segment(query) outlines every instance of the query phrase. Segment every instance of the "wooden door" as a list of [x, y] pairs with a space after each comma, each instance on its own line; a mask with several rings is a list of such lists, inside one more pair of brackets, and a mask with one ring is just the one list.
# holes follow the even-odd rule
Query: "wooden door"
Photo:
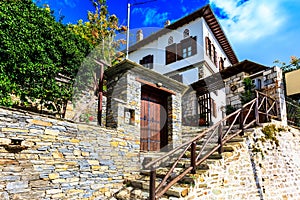
[[150, 91], [142, 88], [141, 107], [141, 130], [140, 147], [141, 151], [158, 151], [167, 144], [167, 123], [166, 118], [167, 120], [166, 107], [166, 101], [167, 97], [163, 95], [158, 92]]

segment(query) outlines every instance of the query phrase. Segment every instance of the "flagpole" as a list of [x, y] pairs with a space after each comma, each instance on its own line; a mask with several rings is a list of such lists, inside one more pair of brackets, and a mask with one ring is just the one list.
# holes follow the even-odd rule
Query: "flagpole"
[[130, 26], [130, 3], [128, 3], [128, 6], [127, 13], [128, 11], [127, 16], [127, 35], [126, 42], [127, 40], [126, 45], [126, 59], [128, 59], [129, 49], [129, 40]]

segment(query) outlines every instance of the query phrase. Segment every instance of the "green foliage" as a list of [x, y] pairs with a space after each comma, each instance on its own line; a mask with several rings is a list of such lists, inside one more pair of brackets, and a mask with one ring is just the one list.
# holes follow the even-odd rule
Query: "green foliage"
[[[263, 147], [266, 142], [269, 142], [275, 146], [275, 148], [278, 148], [279, 146], [279, 141], [276, 136], [277, 136], [278, 132], [284, 131], [288, 131], [287, 130], [286, 128], [281, 126], [277, 127], [276, 126], [275, 124], [271, 124], [264, 126], [261, 131], [264, 134], [255, 139], [254, 140], [255, 143], [252, 146], [252, 152], [255, 154], [261, 154], [262, 158], [264, 158], [266, 153], [267, 154], [268, 154], [267, 150], [264, 150], [263, 152], [264, 147]], [[256, 142], [258, 141], [262, 142], [260, 143]]]
[[[287, 73], [295, 70], [300, 69], [300, 58], [299, 58], [295, 56], [291, 56], [290, 59], [289, 63], [282, 62], [278, 60], [275, 60], [274, 63], [275, 64], [283, 70], [283, 79], [285, 83], [285, 73]], [[300, 102], [300, 94], [294, 94], [296, 95], [289, 96], [289, 98], [298, 102]], [[287, 99], [287, 95], [285, 93], [285, 95]]]
[[282, 69], [284, 73], [292, 71], [298, 69], [300, 69], [300, 58], [299, 58], [295, 56], [291, 56], [290, 59], [289, 63], [282, 62], [278, 60], [275, 60], [274, 63], [275, 64]]
[[[114, 15], [109, 14], [105, 0], [91, 0], [95, 9], [95, 12], [88, 11], [87, 16], [88, 22], [84, 22], [80, 19], [76, 25], [70, 24], [68, 25], [68, 29], [88, 42], [93, 47], [93, 51], [85, 59], [80, 68], [75, 81], [74, 88], [73, 104], [76, 109], [76, 114], [73, 118], [73, 120], [77, 121], [84, 110], [88, 110], [88, 107], [92, 107], [93, 105], [85, 102], [94, 102], [96, 97], [96, 96], [86, 92], [89, 91], [97, 95], [99, 89], [98, 87], [100, 67], [99, 63], [106, 63], [104, 70], [108, 67], [113, 65], [120, 61], [120, 53], [117, 52], [119, 45], [122, 41], [114, 41], [116, 33], [124, 30], [124, 27], [119, 27], [118, 22], [118, 18]], [[106, 87], [104, 84], [103, 91]]]
[[[276, 137], [276, 135], [279, 130], [277, 129], [275, 124], [269, 124], [271, 125], [264, 126], [262, 129], [262, 131], [264, 135], [264, 141], [267, 140], [268, 140], [274, 143], [276, 146], [277, 148], [279, 145], [279, 141]], [[284, 129], [284, 128], [280, 128], [281, 131], [286, 129]]]
[[25, 0], [21, 1], [15, 0], [11, 1], [4, 1], [0, 2], [0, 51], [1, 55], [0, 66], [0, 81], [1, 85], [0, 92], [0, 105], [11, 106], [18, 102], [13, 102], [11, 95], [16, 95], [23, 105], [38, 101], [49, 109], [58, 112], [60, 111], [61, 104], [72, 96], [72, 81], [68, 84], [59, 83], [56, 79], [59, 73], [72, 78], [75, 77], [79, 66], [85, 56], [87, 55], [91, 48], [88, 43], [77, 35], [68, 30], [66, 26], [58, 22], [56, 22], [49, 7], [43, 8], [39, 8], [30, 0]]
[[241, 100], [242, 104], [245, 104], [249, 102], [255, 98], [255, 94], [254, 90], [255, 86], [252, 81], [252, 79], [251, 79], [247, 77], [248, 78], [244, 78], [243, 83], [244, 87], [244, 91], [245, 92], [241, 93]]
[[238, 109], [236, 108], [231, 105], [226, 105], [225, 109], [226, 115], [228, 115], [236, 111]]
[[69, 24], [68, 28], [78, 35], [86, 40], [95, 47], [94, 51], [95, 51], [94, 55], [97, 55], [97, 60], [103, 60], [110, 65], [114, 64], [119, 55], [116, 50], [118, 49], [120, 43], [125, 41], [114, 41], [114, 37], [117, 32], [121, 32], [125, 30], [123, 26], [119, 28], [118, 19], [115, 14], [111, 15], [109, 14], [105, 0], [92, 0], [93, 5], [95, 9], [95, 12], [88, 11], [87, 16], [88, 21], [83, 23], [83, 20], [79, 20], [76, 25]]

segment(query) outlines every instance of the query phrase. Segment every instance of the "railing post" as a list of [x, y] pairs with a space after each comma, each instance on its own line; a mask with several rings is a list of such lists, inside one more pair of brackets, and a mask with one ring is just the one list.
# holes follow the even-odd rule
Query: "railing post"
[[243, 112], [244, 112], [244, 108], [242, 106], [240, 113], [239, 128], [243, 131], [238, 135], [243, 136], [244, 134], [244, 122], [243, 124], [244, 119]]
[[265, 103], [266, 101], [265, 106], [265, 110], [266, 108], [265, 112], [266, 118], [266, 122], [269, 122], [268, 109], [268, 96], [266, 96]]
[[256, 124], [258, 127], [259, 123], [259, 112], [258, 108], [259, 104], [259, 95], [257, 91], [256, 92], [256, 98], [255, 113]]
[[221, 123], [218, 127], [218, 143], [220, 146], [218, 150], [219, 155], [220, 154], [223, 153], [223, 144], [222, 139], [223, 141], [223, 134], [222, 125]]
[[275, 116], [277, 116], [277, 118], [281, 121], [282, 120], [281, 117], [281, 110], [280, 112], [278, 102], [275, 98]]
[[156, 199], [155, 195], [156, 197], [155, 192], [155, 185], [156, 175], [156, 171], [152, 166], [150, 169], [150, 181], [149, 192], [150, 200], [154, 200]]
[[196, 174], [196, 142], [192, 142], [191, 147], [191, 167], [193, 167], [192, 171], [191, 172], [192, 174]]

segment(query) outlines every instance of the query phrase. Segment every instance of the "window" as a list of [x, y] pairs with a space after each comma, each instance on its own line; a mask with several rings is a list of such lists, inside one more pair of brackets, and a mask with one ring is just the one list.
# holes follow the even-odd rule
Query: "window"
[[172, 36], [170, 36], [168, 40], [168, 45], [169, 45], [173, 44], [174, 40]]
[[181, 41], [181, 46], [182, 58], [186, 58], [196, 54], [197, 52], [196, 44], [197, 46], [196, 40], [196, 36], [194, 37], [190, 37], [185, 39]]
[[220, 57], [219, 64], [219, 69], [220, 71], [224, 69], [224, 61], [222, 57]]
[[189, 29], [185, 29], [183, 33], [183, 38], [185, 38], [189, 37]]
[[174, 43], [166, 47], [166, 64], [169, 64], [185, 58], [195, 55], [197, 52], [197, 38], [196, 36], [194, 37], [189, 37], [184, 39], [179, 43], [178, 44]]
[[144, 57], [143, 58], [143, 59], [139, 61], [140, 64], [147, 68], [152, 69], [153, 69], [153, 55], [148, 55]]
[[176, 61], [176, 45], [175, 43], [166, 47], [166, 64], [169, 64]]
[[211, 59], [211, 42], [209, 38], [207, 37], [205, 38], [206, 44], [206, 55], [210, 57]]
[[212, 44], [212, 59], [215, 65], [217, 66], [217, 54], [215, 46]]
[[207, 37], [205, 38], [206, 50], [206, 54], [217, 67], [218, 62], [217, 61], [217, 52], [215, 47], [212, 43], [210, 39]]

